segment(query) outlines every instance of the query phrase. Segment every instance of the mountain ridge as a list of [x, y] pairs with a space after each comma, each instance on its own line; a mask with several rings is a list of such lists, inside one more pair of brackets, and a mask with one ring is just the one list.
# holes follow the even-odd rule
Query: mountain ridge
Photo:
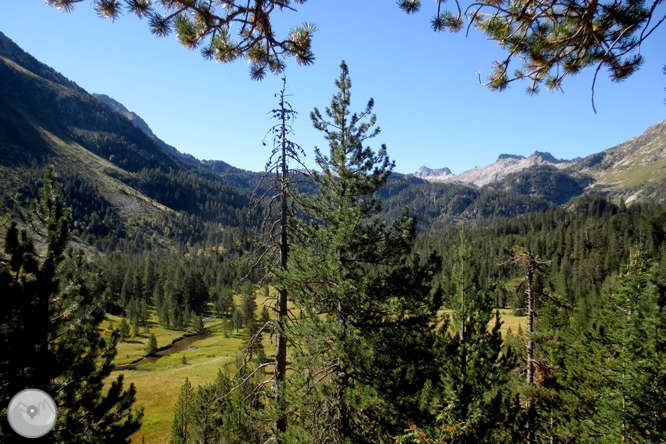
[[[153, 236], [155, 244], [163, 244], [166, 237], [178, 237], [180, 242], [202, 241], [206, 236], [223, 237], [222, 228], [243, 225], [250, 197], [248, 193], [233, 186], [222, 176], [192, 157], [165, 146], [153, 135], [133, 123], [127, 113], [121, 113], [99, 100], [71, 81], [26, 53], [7, 37], [0, 32], [0, 169], [0, 214], [9, 213], [18, 220], [22, 220], [31, 199], [35, 198], [42, 170], [47, 165], [54, 165], [62, 181], [65, 204], [73, 208], [72, 233], [89, 244], [99, 241], [98, 236], [113, 235], [109, 249], [130, 234], [138, 246], [146, 242], [138, 239]], [[205, 224], [216, 224], [217, 232], [205, 228]]]
[[547, 152], [534, 151], [529, 157], [512, 154], [500, 154], [495, 162], [484, 167], [475, 167], [458, 175], [454, 174], [447, 168], [433, 169], [423, 166], [413, 175], [431, 182], [450, 182], [464, 184], [477, 187], [481, 187], [491, 183], [500, 181], [508, 175], [534, 166], [545, 165], [550, 165], [560, 169], [580, 161], [580, 157], [572, 160], [557, 159], [551, 154]]
[[[56, 164], [63, 180], [66, 205], [73, 207], [73, 233], [89, 243], [97, 243], [96, 236], [114, 235], [119, 238], [132, 235], [137, 248], [142, 248], [148, 237], [153, 244], [166, 245], [166, 238], [175, 236], [188, 245], [200, 242], [216, 243], [224, 239], [229, 248], [249, 242], [245, 228], [255, 226], [258, 222], [247, 217], [251, 197], [264, 173], [241, 170], [221, 160], [198, 160], [161, 141], [140, 116], [109, 96], [89, 94], [70, 80], [33, 58], [0, 33], [0, 146], [0, 212], [20, 216], [25, 212], [30, 199], [34, 198], [41, 171], [45, 165]], [[612, 197], [665, 199], [666, 175], [666, 121], [652, 127], [649, 134], [636, 136], [617, 148], [580, 159], [567, 160], [557, 159], [549, 153], [536, 151], [528, 157], [505, 153], [499, 155], [496, 162], [455, 175], [447, 168], [433, 169], [422, 167], [413, 176], [394, 173], [377, 197], [383, 200], [384, 218], [391, 221], [401, 217], [406, 205], [423, 227], [439, 227], [447, 223], [473, 223], [545, 210], [586, 192], [594, 192]], [[629, 173], [633, 182], [611, 181], [610, 177]], [[314, 194], [318, 189], [310, 183], [301, 185], [304, 192]], [[241, 235], [232, 234], [237, 227]], [[104, 248], [116, 248], [113, 243]]]
[[623, 197], [628, 203], [639, 198], [655, 198], [662, 201], [666, 198], [666, 192], [662, 191], [666, 182], [666, 120], [646, 128], [645, 132], [613, 147], [585, 158], [571, 170], [594, 178], [594, 182], [588, 189], [589, 191]]
[[[548, 170], [539, 170], [540, 167], [553, 167], [550, 182], [557, 181], [569, 198], [582, 193], [594, 193], [617, 199], [624, 199], [627, 204], [640, 198], [662, 202], [666, 201], [666, 120], [648, 127], [643, 133], [635, 136], [615, 146], [583, 158], [579, 157], [569, 160], [557, 159], [549, 153], [536, 151], [528, 157], [510, 154], [501, 154], [495, 162], [484, 167], [476, 167], [457, 175], [447, 173], [449, 168], [433, 169], [423, 166], [413, 175], [433, 183], [456, 183], [476, 187], [490, 187], [526, 191], [525, 182], [536, 181], [541, 184], [545, 183], [544, 175]], [[560, 203], [566, 202], [565, 198], [556, 198], [552, 201]], [[544, 194], [536, 190], [531, 190], [534, 195]], [[539, 185], [532, 182], [532, 188]], [[507, 179], [516, 181], [510, 184]]]

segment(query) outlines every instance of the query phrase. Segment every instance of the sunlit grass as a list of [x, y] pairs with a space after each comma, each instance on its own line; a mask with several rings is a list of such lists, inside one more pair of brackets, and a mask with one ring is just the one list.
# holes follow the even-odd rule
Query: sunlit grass
[[188, 377], [193, 387], [212, 382], [220, 369], [233, 368], [237, 355], [245, 343], [242, 330], [225, 338], [222, 332], [221, 325], [219, 322], [205, 329], [214, 336], [193, 343], [186, 349], [161, 358], [156, 362], [140, 365], [137, 370], [116, 371], [112, 373], [113, 380], [121, 372], [127, 385], [133, 383], [137, 390], [136, 406], [143, 406], [145, 410], [142, 428], [132, 437], [134, 442], [140, 442], [144, 438], [146, 443], [167, 443], [170, 435], [174, 409], [183, 383]]
[[[122, 372], [127, 388], [131, 382], [137, 389], [136, 407], [143, 406], [145, 410], [142, 428], [132, 438], [135, 443], [144, 440], [146, 444], [168, 443], [170, 436], [175, 406], [182, 386], [187, 377], [193, 387], [213, 382], [219, 370], [234, 372], [236, 367], [236, 360], [247, 341], [244, 331], [228, 330], [225, 336], [222, 320], [214, 320], [206, 324], [205, 332], [212, 336], [192, 343], [187, 349], [165, 356], [154, 362], [139, 365], [137, 370], [121, 370], [113, 372], [108, 383]], [[150, 333], [143, 333], [138, 337], [129, 339], [118, 346], [119, 351], [115, 363], [120, 364], [135, 362], [144, 357], [149, 337], [151, 332], [156, 335], [159, 347], [170, 345], [176, 340], [192, 334], [192, 330], [168, 330], [157, 325], [157, 319], [153, 312], [150, 318]], [[520, 325], [525, 330], [526, 318], [522, 316], [515, 316], [511, 310], [500, 310], [502, 325], [501, 329], [503, 336], [510, 329], [515, 333]], [[269, 334], [263, 334], [263, 342], [266, 355], [270, 358], [275, 354], [275, 338], [270, 338]], [[264, 296], [263, 289], [258, 289], [257, 294], [257, 317], [261, 312], [263, 306], [271, 301]], [[112, 320], [116, 329], [122, 318], [108, 314], [106, 321], [99, 327], [103, 331], [107, 328], [108, 320]], [[240, 296], [235, 296], [234, 301], [238, 307], [241, 301]], [[275, 291], [271, 288], [269, 297], [274, 297]], [[450, 309], [439, 314], [451, 314]]]
[[[192, 334], [192, 331], [184, 330], [172, 330], [161, 327], [157, 322], [157, 316], [152, 312], [148, 321], [149, 330], [146, 334], [143, 327], [140, 328], [140, 333], [137, 337], [131, 336], [124, 341], [119, 342], [117, 348], [118, 352], [114, 361], [115, 365], [125, 364], [137, 361], [145, 356], [149, 340], [151, 334], [155, 334], [157, 341], [158, 348], [160, 348], [171, 345], [174, 341], [186, 335]], [[107, 319], [101, 324], [100, 328], [107, 334], [109, 334], [108, 328], [109, 320], [113, 322], [113, 326], [116, 330], [121, 323], [122, 317], [107, 314]]]
[[[513, 310], [507, 309], [500, 309], [500, 320], [502, 323], [500, 330], [504, 337], [509, 330], [510, 329], [514, 335], [518, 332], [519, 328], [521, 328], [523, 332], [526, 330], [527, 322], [527, 316], [516, 316], [513, 312]], [[494, 322], [494, 320], [490, 322]]]
[[[514, 314], [513, 310], [509, 309], [500, 309], [500, 320], [501, 324], [500, 331], [504, 338], [510, 329], [514, 335], [518, 332], [519, 326], [525, 332], [527, 321], [527, 316], [518, 316]], [[446, 316], [450, 316], [453, 311], [451, 310], [441, 310], [439, 313], [442, 319]], [[489, 323], [489, 329], [494, 325], [495, 319], [494, 315], [495, 309]]]
[[[135, 443], [145, 439], [145, 443], [167, 443], [170, 437], [175, 405], [186, 377], [194, 387], [209, 383], [215, 379], [219, 370], [229, 365], [233, 365], [240, 348], [245, 344], [241, 334], [225, 338], [220, 335], [192, 343], [186, 350], [166, 356], [153, 363], [139, 366], [139, 370], [114, 372], [112, 376], [123, 372], [126, 384], [133, 383], [137, 389], [137, 400], [135, 405], [145, 407], [143, 427], [132, 437]], [[186, 363], [183, 363], [183, 355]]]
[[[133, 383], [137, 390], [135, 407], [143, 406], [145, 410], [142, 427], [132, 438], [135, 443], [144, 440], [146, 444], [168, 443], [170, 437], [175, 405], [178, 399], [181, 387], [187, 377], [194, 388], [212, 382], [220, 370], [234, 372], [236, 367], [236, 359], [247, 340], [243, 330], [236, 331], [229, 329], [225, 338], [222, 320], [214, 320], [205, 324], [205, 332], [211, 336], [190, 344], [187, 349], [165, 356], [154, 362], [139, 365], [137, 370], [115, 370], [107, 381], [107, 385], [122, 372], [127, 387]], [[157, 325], [157, 317], [152, 313], [149, 320], [150, 332], [128, 340], [119, 344], [116, 364], [135, 362], [144, 357], [150, 333], [155, 333], [159, 347], [164, 347], [185, 336], [193, 334], [192, 330], [168, 330]], [[262, 338], [266, 354], [270, 357], [274, 354], [275, 343], [267, 333]], [[271, 301], [264, 296], [263, 289], [258, 289], [257, 294], [257, 317], [265, 305]], [[99, 326], [103, 332], [107, 327], [109, 319], [113, 321], [114, 328], [118, 328], [121, 318], [107, 314], [107, 320]], [[239, 296], [235, 296], [234, 301], [238, 307], [241, 301]], [[270, 288], [270, 296], [274, 296], [274, 289]]]

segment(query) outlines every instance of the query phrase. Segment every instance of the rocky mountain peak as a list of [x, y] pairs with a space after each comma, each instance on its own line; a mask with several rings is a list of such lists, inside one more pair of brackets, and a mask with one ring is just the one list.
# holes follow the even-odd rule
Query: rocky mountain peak
[[570, 161], [560, 159], [556, 159], [550, 152], [544, 152], [536, 151], [530, 155], [528, 159], [533, 161], [537, 164], [549, 163], [556, 164], [566, 162], [564, 163], [569, 163]]
[[476, 167], [458, 175], [452, 174], [448, 168], [443, 168], [434, 170], [424, 166], [420, 168], [414, 175], [420, 178], [433, 182], [455, 182], [480, 187], [501, 180], [509, 174], [534, 166], [541, 165], [550, 165], [560, 168], [572, 164], [572, 161], [557, 159], [551, 154], [547, 152], [536, 151], [527, 158], [521, 155], [507, 154], [502, 154], [498, 157], [497, 161], [484, 167]]
[[433, 182], [442, 181], [446, 181], [450, 178], [455, 176], [450, 170], [449, 168], [432, 169], [425, 166], [421, 166], [414, 175], [414, 176], [430, 181], [435, 181]]

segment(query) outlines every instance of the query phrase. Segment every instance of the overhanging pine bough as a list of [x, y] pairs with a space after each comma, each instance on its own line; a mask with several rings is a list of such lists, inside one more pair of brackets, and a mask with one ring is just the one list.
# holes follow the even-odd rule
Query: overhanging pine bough
[[[148, 20], [152, 33], [159, 37], [164, 37], [175, 31], [181, 44], [189, 49], [199, 48], [204, 58], [226, 63], [235, 61], [241, 58], [247, 59], [250, 65], [250, 76], [256, 80], [263, 79], [268, 71], [279, 73], [285, 69], [285, 56], [291, 56], [299, 65], [311, 65], [315, 59], [311, 47], [312, 34], [317, 30], [312, 24], [307, 23], [294, 27], [283, 40], [276, 38], [271, 23], [271, 15], [277, 10], [281, 11], [285, 9], [295, 11], [290, 0], [251, 0], [240, 2], [227, 0], [91, 0], [100, 16], [116, 20], [124, 13], [131, 13]], [[67, 12], [73, 11], [75, 4], [84, 0], [46, 0], [46, 4]], [[238, 31], [235, 38], [231, 29], [235, 24]], [[307, 0], [292, 0], [296, 4], [302, 4]]]
[[[599, 70], [606, 67], [613, 82], [624, 80], [636, 71], [642, 63], [641, 43], [666, 19], [666, 15], [656, 11], [664, 0], [654, 0], [650, 3], [642, 0], [486, 0], [471, 2], [467, 5], [455, 0], [455, 10], [451, 11], [443, 8], [444, 0], [438, 0], [437, 11], [431, 22], [434, 31], [459, 32], [468, 21], [468, 28], [473, 25], [507, 51], [507, 58], [494, 62], [492, 71], [484, 85], [493, 90], [502, 91], [512, 82], [519, 79], [529, 80], [527, 92], [531, 94], [538, 92], [540, 85], [544, 84], [548, 90], [560, 89], [564, 79], [589, 66], [596, 66], [592, 88], [592, 104], [594, 108], [594, 86]], [[416, 13], [420, 8], [421, 0], [400, 0], [399, 5], [406, 13]], [[517, 57], [522, 65], [511, 74], [509, 65]]]
[[[608, 69], [612, 80], [621, 81], [633, 74], [642, 64], [641, 45], [666, 18], [660, 7], [664, 0], [535, 0], [482, 0], [462, 4], [456, 0], [453, 12], [442, 7], [446, 0], [437, 0], [437, 10], [431, 22], [433, 30], [459, 32], [467, 20], [468, 28], [473, 25], [508, 52], [505, 59], [495, 61], [490, 75], [483, 85], [500, 92], [517, 79], [528, 79], [527, 93], [535, 94], [543, 84], [550, 90], [560, 89], [564, 79], [587, 67], [596, 67], [592, 85], [592, 104], [594, 108], [594, 87], [598, 73], [604, 67]], [[250, 62], [250, 74], [253, 79], [263, 79], [268, 71], [279, 73], [285, 69], [285, 57], [292, 56], [301, 65], [313, 64], [315, 58], [311, 48], [314, 25], [307, 23], [292, 28], [284, 40], [275, 37], [271, 23], [271, 14], [277, 9], [295, 11], [290, 0], [250, 0], [237, 2], [233, 0], [91, 0], [102, 17], [116, 19], [124, 12], [147, 18], [153, 34], [164, 37], [175, 30], [180, 42], [189, 49], [199, 48], [205, 58], [228, 63], [244, 57]], [[70, 12], [80, 0], [45, 0], [47, 4]], [[420, 10], [421, 0], [398, 0], [399, 6], [409, 14]], [[516, 58], [520, 60], [520, 67], [510, 73], [510, 63]], [[234, 23], [239, 26], [236, 36], [231, 35]], [[293, 0], [293, 4], [302, 4], [307, 0]]]

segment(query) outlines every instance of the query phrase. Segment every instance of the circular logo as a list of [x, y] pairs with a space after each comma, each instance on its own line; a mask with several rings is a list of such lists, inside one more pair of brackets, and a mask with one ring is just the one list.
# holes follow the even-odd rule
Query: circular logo
[[10, 402], [7, 411], [8, 421], [12, 429], [21, 436], [28, 438], [35, 438], [40, 437], [46, 434], [54, 427], [57, 416], [57, 408], [55, 403], [51, 396], [42, 390], [36, 389], [27, 389], [20, 392], [13, 397]]

